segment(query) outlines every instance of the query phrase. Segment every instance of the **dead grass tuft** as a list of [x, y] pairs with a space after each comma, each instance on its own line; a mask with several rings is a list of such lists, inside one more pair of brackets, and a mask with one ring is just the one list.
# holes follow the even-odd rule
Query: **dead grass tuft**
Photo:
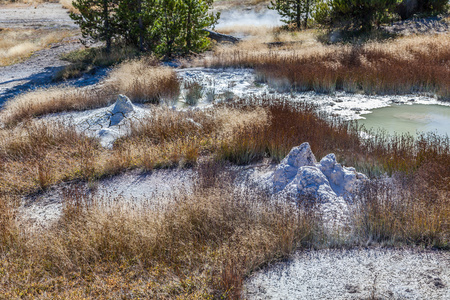
[[407, 176], [400, 174], [391, 181], [381, 180], [372, 180], [363, 191], [359, 199], [355, 215], [355, 229], [358, 237], [370, 243], [379, 243], [390, 245], [406, 244], [449, 249], [450, 234], [450, 195], [448, 189], [450, 178], [447, 173], [446, 189], [440, 189], [432, 183], [428, 182], [426, 178], [420, 177], [420, 171], [418, 176]]
[[124, 62], [111, 72], [108, 82], [110, 87], [118, 93], [125, 94], [134, 102], [145, 102], [158, 103], [161, 101], [167, 101], [171, 102], [179, 96], [180, 90], [179, 80], [174, 70], [168, 67], [162, 67], [158, 65], [158, 60], [151, 58], [145, 58], [140, 60], [135, 60]]
[[99, 146], [97, 141], [77, 132], [73, 127], [66, 126], [60, 123], [31, 121], [13, 129], [0, 131], [0, 160], [2, 164], [0, 175], [0, 194], [17, 195], [34, 192], [40, 189], [45, 189], [51, 185], [76, 178], [82, 178], [86, 179], [92, 177], [92, 165], [95, 165], [94, 158], [98, 156]]
[[[197, 189], [193, 194], [177, 197], [166, 207], [154, 211], [142, 208], [118, 205], [113, 199], [95, 199], [76, 191], [67, 192], [64, 213], [58, 224], [34, 235], [27, 236], [24, 242], [14, 244], [22, 250], [9, 253], [0, 263], [2, 268], [9, 266], [1, 285], [5, 295], [35, 297], [45, 292], [48, 297], [73, 294], [91, 299], [101, 296], [115, 299], [125, 292], [147, 298], [181, 298], [185, 299], [210, 297], [234, 299], [239, 297], [244, 278], [253, 270], [267, 263], [287, 257], [292, 251], [310, 246], [316, 227], [314, 217], [301, 210], [285, 204], [277, 204], [267, 201], [265, 194], [252, 191], [238, 192], [228, 184], [215, 184], [208, 189]], [[222, 173], [220, 182], [227, 182], [226, 176]]]
[[57, 88], [41, 89], [20, 95], [13, 99], [6, 102], [0, 115], [0, 119], [8, 126], [12, 126], [29, 119], [47, 114], [67, 111], [93, 109], [107, 105], [113, 101], [115, 94], [111, 92], [106, 92], [106, 89], [100, 90], [92, 90], [67, 87], [55, 87]]

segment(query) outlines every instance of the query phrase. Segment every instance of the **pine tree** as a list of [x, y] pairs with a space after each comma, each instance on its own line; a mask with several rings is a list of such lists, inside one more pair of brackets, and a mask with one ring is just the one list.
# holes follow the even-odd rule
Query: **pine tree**
[[183, 8], [181, 11], [182, 15], [182, 21], [184, 40], [183, 50], [186, 54], [190, 51], [198, 52], [206, 49], [209, 44], [209, 40], [205, 37], [209, 34], [202, 29], [215, 25], [219, 17], [219, 14], [212, 14], [208, 12], [210, 7], [212, 6], [213, 0], [182, 0]]
[[356, 30], [369, 31], [371, 30], [374, 24], [380, 24], [381, 20], [388, 14], [392, 12], [400, 0], [332, 0], [330, 3], [330, 15], [328, 19], [332, 25], [340, 25], [348, 29]]
[[302, 26], [307, 29], [309, 16], [312, 9], [311, 8], [315, 1], [313, 0], [276, 0], [275, 2], [271, 0], [271, 4], [268, 9], [273, 9], [278, 11], [282, 18], [285, 23], [290, 26], [295, 26], [295, 28], [300, 29]]
[[212, 26], [217, 22], [219, 15], [210, 13], [209, 10], [212, 5], [213, 0], [159, 0], [157, 5], [158, 9], [158, 17], [153, 30], [153, 35], [158, 37], [160, 43], [156, 48], [157, 53], [170, 57], [174, 54], [179, 54], [188, 53], [191, 51], [197, 52], [206, 49], [209, 44], [208, 35], [203, 29]]
[[70, 15], [80, 27], [84, 38], [88, 37], [106, 42], [107, 51], [110, 50], [112, 41], [121, 42], [127, 45], [133, 45], [142, 51], [149, 50], [168, 57], [178, 54], [185, 54], [191, 51], [197, 52], [205, 50], [209, 44], [208, 33], [202, 30], [214, 25], [220, 15], [208, 12], [214, 0], [75, 0], [74, 5], [81, 13]]
[[106, 51], [109, 52], [111, 48], [113, 38], [116, 36], [116, 31], [117, 25], [116, 23], [115, 12], [117, 8], [117, 0], [78, 0], [73, 2], [73, 5], [81, 14], [70, 13], [70, 17], [79, 25], [84, 38], [90, 37], [96, 40], [106, 41]]

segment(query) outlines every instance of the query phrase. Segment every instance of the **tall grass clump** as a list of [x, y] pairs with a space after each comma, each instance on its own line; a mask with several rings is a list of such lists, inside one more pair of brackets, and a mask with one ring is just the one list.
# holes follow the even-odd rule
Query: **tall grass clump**
[[219, 156], [225, 159], [238, 164], [246, 164], [265, 157], [270, 157], [277, 163], [286, 156], [292, 148], [304, 142], [309, 142], [314, 152], [318, 155], [324, 155], [337, 149], [350, 150], [359, 146], [359, 140], [357, 130], [349, 124], [340, 120], [328, 120], [324, 114], [319, 113], [315, 105], [304, 102], [291, 102], [286, 99], [272, 98], [246, 99], [228, 105], [236, 109], [249, 110], [261, 105], [266, 111], [268, 116], [268, 121], [263, 123], [247, 124], [247, 126], [236, 126], [230, 134], [230, 139], [224, 139], [219, 152]]
[[[296, 207], [269, 201], [264, 193], [252, 191], [238, 191], [229, 184], [214, 183], [208, 188], [195, 188], [192, 194], [179, 196], [168, 200], [168, 205], [150, 210], [144, 205], [121, 205], [113, 199], [96, 199], [80, 192], [72, 191], [67, 192], [62, 218], [57, 223], [35, 235], [28, 236], [22, 253], [12, 253], [5, 259], [0, 261], [1, 267], [10, 266], [5, 280], [1, 281], [2, 291], [11, 297], [36, 297], [45, 292], [47, 297], [76, 295], [81, 298], [93, 299], [99, 296], [114, 298], [120, 297], [123, 293], [148, 298], [178, 298], [182, 299], [203, 298], [220, 298], [235, 299], [239, 297], [244, 279], [251, 271], [268, 263], [285, 258], [295, 250], [310, 247], [317, 227], [314, 216]], [[227, 175], [221, 173], [219, 182], [228, 182]], [[204, 178], [208, 181], [216, 178]]]
[[185, 96], [184, 96], [186, 104], [193, 106], [197, 105], [199, 101], [203, 96], [203, 87], [199, 82], [193, 81], [186, 81], [184, 82]]
[[445, 35], [405, 37], [394, 41], [368, 43], [363, 45], [321, 46], [314, 51], [309, 47], [283, 51], [272, 51], [264, 48], [255, 52], [238, 48], [225, 51], [218, 51], [210, 64], [216, 66], [253, 67], [269, 82], [276, 82], [280, 80], [287, 80], [291, 86], [295, 86], [298, 90], [313, 90], [319, 92], [333, 92], [334, 90], [359, 91], [369, 94], [386, 94], [433, 93], [444, 99], [449, 99], [450, 70], [448, 66], [450, 61], [450, 35]]
[[0, 120], [8, 126], [13, 126], [19, 123], [32, 118], [42, 116], [46, 114], [55, 113], [66, 111], [77, 111], [101, 107], [111, 103], [115, 95], [105, 89], [82, 89], [70, 87], [56, 87], [52, 88], [44, 88], [22, 94], [6, 102], [0, 114]]
[[427, 178], [421, 178], [420, 173], [415, 176], [405, 176], [405, 174], [399, 174], [391, 180], [379, 179], [370, 181], [362, 191], [358, 198], [354, 216], [355, 234], [362, 242], [377, 243], [387, 245], [417, 245], [425, 247], [433, 247], [450, 250], [450, 194], [448, 188], [450, 180], [447, 173], [446, 181], [447, 187], [441, 190], [432, 183], [426, 182]]
[[178, 98], [180, 91], [180, 85], [179, 80], [175, 71], [169, 67], [161, 67], [156, 59], [148, 58], [143, 58], [145, 59], [128, 61], [121, 64], [110, 73], [108, 81], [109, 86], [118, 93], [126, 94], [133, 102], [142, 102], [158, 103], [163, 100], [171, 101]]
[[[111, 164], [106, 164], [107, 168], [123, 169], [124, 164], [131, 168], [142, 167], [147, 170], [155, 168], [181, 166], [190, 166], [195, 165], [199, 157], [215, 156], [220, 147], [221, 141], [229, 139], [231, 133], [235, 128], [245, 126], [249, 124], [259, 124], [267, 121], [267, 114], [263, 109], [259, 108], [244, 111], [236, 109], [222, 107], [213, 109], [188, 111], [175, 111], [166, 107], [154, 108], [151, 117], [133, 122], [129, 134], [117, 140], [114, 146]], [[115, 166], [116, 162], [123, 162], [121, 167]]]
[[79, 133], [72, 127], [56, 122], [45, 122], [31, 121], [13, 129], [0, 131], [0, 161], [2, 162], [0, 176], [0, 194], [17, 195], [35, 192], [41, 189], [45, 189], [54, 184], [73, 179], [86, 179], [94, 176], [95, 165], [99, 162], [94, 159], [100, 157], [99, 143], [94, 139]]
[[17, 225], [16, 219], [15, 202], [11, 196], [4, 195], [0, 194], [0, 254], [5, 252], [9, 250], [15, 244], [19, 238], [19, 229]]
[[129, 134], [117, 140], [114, 146], [114, 154], [120, 157], [126, 156], [130, 167], [142, 167], [148, 170], [155, 168], [180, 166], [190, 166], [195, 164], [201, 153], [205, 154], [212, 151], [219, 126], [211, 115], [202, 111], [191, 111], [183, 112], [175, 111], [166, 107], [154, 108], [152, 116], [132, 123]]

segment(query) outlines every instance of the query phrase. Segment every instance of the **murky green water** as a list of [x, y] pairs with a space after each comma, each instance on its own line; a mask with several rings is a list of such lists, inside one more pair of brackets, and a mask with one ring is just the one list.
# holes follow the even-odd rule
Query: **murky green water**
[[437, 105], [425, 105], [416, 104], [412, 105], [394, 105], [374, 110], [371, 114], [364, 115], [365, 120], [358, 120], [358, 124], [363, 124], [368, 129], [372, 128], [376, 129], [381, 128], [392, 134], [395, 133], [410, 133], [414, 135], [418, 132], [425, 132], [432, 131], [442, 135], [446, 134], [450, 137], [450, 107]]

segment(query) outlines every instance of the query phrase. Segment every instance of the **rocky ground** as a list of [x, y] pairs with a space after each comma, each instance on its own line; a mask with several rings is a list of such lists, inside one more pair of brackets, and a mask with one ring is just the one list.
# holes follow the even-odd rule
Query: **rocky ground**
[[78, 27], [69, 16], [66, 9], [64, 9], [60, 3], [45, 3], [44, 4], [32, 5], [22, 4], [24, 5], [10, 5], [2, 6], [1, 9], [0, 28], [21, 28], [44, 29], [52, 29], [56, 30], [61, 29], [75, 29]]
[[450, 252], [380, 249], [356, 249], [354, 250], [326, 250], [297, 253], [291, 260], [274, 265], [256, 273], [248, 280], [244, 293], [244, 298], [251, 299], [409, 299], [450, 299]]
[[450, 29], [450, 24], [445, 18], [441, 17], [430, 17], [428, 18], [418, 18], [402, 21], [394, 22], [388, 25], [383, 26], [384, 29], [390, 33], [395, 34], [405, 35], [424, 34], [432, 34], [447, 33]]

